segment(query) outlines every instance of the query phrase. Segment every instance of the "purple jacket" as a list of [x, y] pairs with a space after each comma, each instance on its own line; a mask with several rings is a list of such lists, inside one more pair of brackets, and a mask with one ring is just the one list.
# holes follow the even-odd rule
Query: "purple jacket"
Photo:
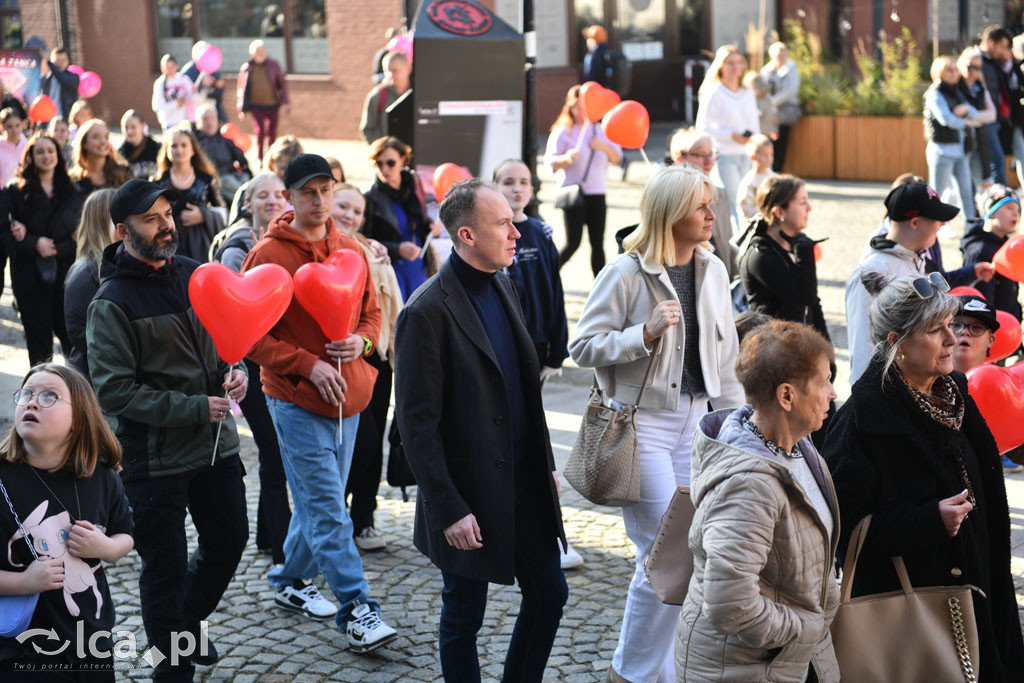
[[[279, 107], [290, 103], [285, 75], [278, 62], [268, 57], [266, 61], [267, 73], [274, 88]], [[237, 83], [236, 105], [239, 112], [248, 112], [250, 108], [248, 88], [248, 79], [253, 60], [250, 60], [240, 67]]]

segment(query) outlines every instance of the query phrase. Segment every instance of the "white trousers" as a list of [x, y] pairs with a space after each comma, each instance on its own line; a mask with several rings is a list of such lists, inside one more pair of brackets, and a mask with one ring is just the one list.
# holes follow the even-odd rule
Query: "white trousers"
[[675, 633], [680, 607], [662, 603], [648, 582], [643, 567], [643, 561], [652, 546], [661, 522], [677, 486], [688, 486], [690, 481], [691, 447], [698, 421], [707, 413], [707, 397], [682, 394], [676, 411], [639, 409], [637, 416], [637, 437], [641, 476], [641, 500], [637, 503], [621, 509], [628, 538], [636, 545], [636, 566], [629, 588], [618, 644], [613, 657], [613, 665], [617, 673], [632, 683], [675, 683], [674, 652]]

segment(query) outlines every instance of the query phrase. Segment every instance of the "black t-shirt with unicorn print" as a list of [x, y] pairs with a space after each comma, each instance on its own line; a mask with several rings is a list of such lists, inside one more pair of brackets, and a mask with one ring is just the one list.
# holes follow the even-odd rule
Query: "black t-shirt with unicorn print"
[[[100, 560], [71, 557], [66, 543], [74, 522], [81, 519], [103, 529], [108, 536], [133, 532], [132, 513], [119, 476], [109, 468], [99, 464], [90, 478], [76, 480], [70, 472], [51, 473], [28, 465], [0, 461], [0, 478], [23, 526], [40, 559], [59, 558], [64, 561], [65, 579], [63, 590], [51, 590], [40, 594], [29, 629], [55, 630], [58, 641], [47, 635], [35, 635], [20, 643], [15, 639], [0, 637], [0, 660], [40, 655], [33, 643], [46, 652], [65, 660], [75, 659], [78, 648], [78, 621], [85, 639], [80, 648], [89, 658], [89, 638], [98, 631], [112, 631], [115, 621], [115, 609]], [[0, 540], [4, 544], [0, 556], [0, 571], [23, 572], [34, 558], [5, 500], [0, 494]], [[111, 638], [97, 639], [96, 650], [104, 652], [112, 651]]]

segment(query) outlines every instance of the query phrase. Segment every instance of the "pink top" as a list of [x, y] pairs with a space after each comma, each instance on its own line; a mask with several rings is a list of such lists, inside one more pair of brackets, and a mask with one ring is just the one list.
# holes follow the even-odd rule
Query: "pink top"
[[4, 187], [14, 178], [16, 173], [20, 166], [24, 152], [27, 146], [27, 141], [24, 136], [21, 136], [16, 146], [5, 140], [0, 140], [0, 187]]

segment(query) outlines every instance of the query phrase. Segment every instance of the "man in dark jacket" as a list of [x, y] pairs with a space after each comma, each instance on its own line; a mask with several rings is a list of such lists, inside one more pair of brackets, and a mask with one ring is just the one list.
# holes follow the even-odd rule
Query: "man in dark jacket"
[[[219, 359], [212, 339], [192, 311], [188, 293], [189, 278], [199, 263], [175, 254], [177, 239], [171, 206], [178, 193], [135, 178], [117, 190], [109, 207], [120, 241], [105, 248], [99, 289], [88, 310], [86, 331], [89, 369], [102, 410], [117, 421], [117, 435], [123, 449], [123, 477], [134, 515], [136, 547], [142, 561], [139, 582], [142, 616], [153, 655], [155, 681], [193, 681], [193, 663], [210, 664], [218, 658], [207, 638], [204, 619], [214, 610], [233, 575], [249, 535], [238, 438], [227, 395], [239, 401], [245, 396], [247, 380], [243, 364], [230, 366]], [[199, 534], [196, 552], [189, 559], [185, 523], [187, 509]], [[181, 652], [187, 633], [195, 637], [195, 651]]]
[[996, 183], [1006, 185], [1005, 162], [1005, 151], [1011, 147], [1013, 122], [1012, 117], [1014, 105], [1009, 86], [1007, 75], [1002, 68], [1002, 63], [1008, 59], [1012, 59], [1011, 48], [1012, 35], [1005, 29], [998, 26], [990, 26], [984, 30], [979, 47], [983, 57], [982, 74], [997, 113], [997, 119], [994, 123], [984, 126], [993, 163], [993, 176]]
[[438, 274], [417, 290], [399, 316], [396, 332], [396, 414], [409, 464], [419, 487], [413, 543], [441, 569], [443, 582], [439, 656], [446, 680], [480, 680], [476, 637], [485, 613], [488, 583], [519, 584], [524, 597], [505, 661], [504, 681], [540, 681], [567, 597], [556, 538], [565, 543], [553, 472], [554, 463], [541, 400], [538, 360], [510, 280], [499, 270], [512, 264], [518, 236], [507, 201], [490, 182], [474, 179], [454, 184], [440, 210], [440, 218], [457, 246]]
[[54, 47], [46, 64], [46, 71], [40, 78], [40, 93], [48, 95], [57, 106], [57, 110], [66, 120], [70, 121], [70, 111], [74, 103], [78, 98], [78, 91], [80, 79], [78, 75], [68, 70], [70, 63], [70, 53], [65, 47]]

